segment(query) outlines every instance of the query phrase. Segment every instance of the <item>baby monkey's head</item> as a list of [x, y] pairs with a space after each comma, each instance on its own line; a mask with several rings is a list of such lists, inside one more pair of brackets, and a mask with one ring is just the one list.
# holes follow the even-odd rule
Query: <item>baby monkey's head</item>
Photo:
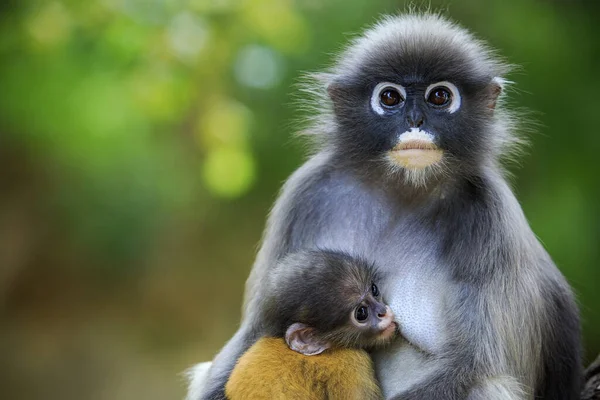
[[286, 257], [276, 269], [275, 275], [278, 282], [276, 294], [271, 310], [279, 314], [285, 329], [285, 339], [291, 349], [307, 355], [318, 354], [331, 347], [360, 348], [371, 348], [388, 343], [395, 335], [397, 326], [393, 319], [393, 314], [389, 306], [385, 304], [377, 284], [379, 277], [373, 264], [341, 252], [319, 250], [295, 253]]

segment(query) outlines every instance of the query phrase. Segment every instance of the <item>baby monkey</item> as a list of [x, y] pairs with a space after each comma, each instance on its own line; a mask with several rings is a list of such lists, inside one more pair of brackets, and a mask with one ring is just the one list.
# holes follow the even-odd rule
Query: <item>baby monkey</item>
[[378, 399], [382, 397], [367, 350], [389, 343], [395, 335], [397, 327], [390, 307], [384, 303], [377, 283], [378, 279], [377, 272], [373, 265], [344, 253], [332, 251], [305, 251], [287, 255], [273, 270], [269, 278], [267, 294], [261, 307], [263, 325], [256, 327], [257, 337], [261, 337], [238, 361], [226, 386], [226, 395], [230, 400], [249, 399]]

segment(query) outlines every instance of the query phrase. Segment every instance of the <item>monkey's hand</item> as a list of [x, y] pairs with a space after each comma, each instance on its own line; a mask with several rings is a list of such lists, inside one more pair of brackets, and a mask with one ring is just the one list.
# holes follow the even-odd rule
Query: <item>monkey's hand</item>
[[370, 400], [381, 399], [382, 395], [374, 374], [371, 358], [364, 350], [348, 349], [332, 349], [317, 355], [307, 356], [289, 349], [283, 338], [263, 338], [258, 341], [240, 358], [232, 372], [225, 390], [228, 399], [233, 400], [251, 399], [255, 400], [270, 399], [344, 400], [363, 399]]
[[203, 362], [196, 365], [185, 372], [185, 374], [189, 381], [188, 392], [186, 400], [195, 400], [200, 398], [204, 390], [206, 381], [208, 377], [208, 373], [213, 362]]

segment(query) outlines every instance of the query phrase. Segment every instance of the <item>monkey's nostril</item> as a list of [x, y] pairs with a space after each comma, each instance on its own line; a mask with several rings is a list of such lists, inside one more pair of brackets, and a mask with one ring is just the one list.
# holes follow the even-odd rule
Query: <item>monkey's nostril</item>
[[422, 116], [421, 118], [420, 116], [414, 118], [410, 116], [406, 116], [407, 122], [410, 128], [420, 128], [423, 124], [424, 120]]
[[392, 320], [393, 318], [393, 313], [389, 306], [381, 306], [383, 307], [378, 307], [377, 311], [377, 315], [379, 319], [387, 319]]

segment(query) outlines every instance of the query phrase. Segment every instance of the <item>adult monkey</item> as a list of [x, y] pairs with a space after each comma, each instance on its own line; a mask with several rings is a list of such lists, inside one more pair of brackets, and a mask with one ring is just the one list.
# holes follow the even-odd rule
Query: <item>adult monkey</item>
[[330, 72], [317, 75], [316, 94], [322, 93], [313, 130], [322, 140], [320, 148], [285, 184], [269, 218], [262, 245], [246, 286], [245, 314], [240, 329], [216, 358], [202, 387], [200, 369], [193, 378], [189, 399], [218, 399], [237, 358], [255, 341], [264, 292], [263, 281], [276, 261], [291, 251], [316, 248], [336, 249], [371, 259], [387, 271], [382, 290], [395, 314], [402, 336], [390, 349], [374, 354], [376, 372], [386, 398], [411, 399], [576, 399], [580, 388], [580, 332], [578, 312], [569, 286], [531, 230], [518, 203], [505, 180], [500, 161], [518, 142], [513, 132], [520, 124], [497, 102], [508, 67], [470, 33], [436, 14], [410, 14], [386, 18], [351, 43]]

